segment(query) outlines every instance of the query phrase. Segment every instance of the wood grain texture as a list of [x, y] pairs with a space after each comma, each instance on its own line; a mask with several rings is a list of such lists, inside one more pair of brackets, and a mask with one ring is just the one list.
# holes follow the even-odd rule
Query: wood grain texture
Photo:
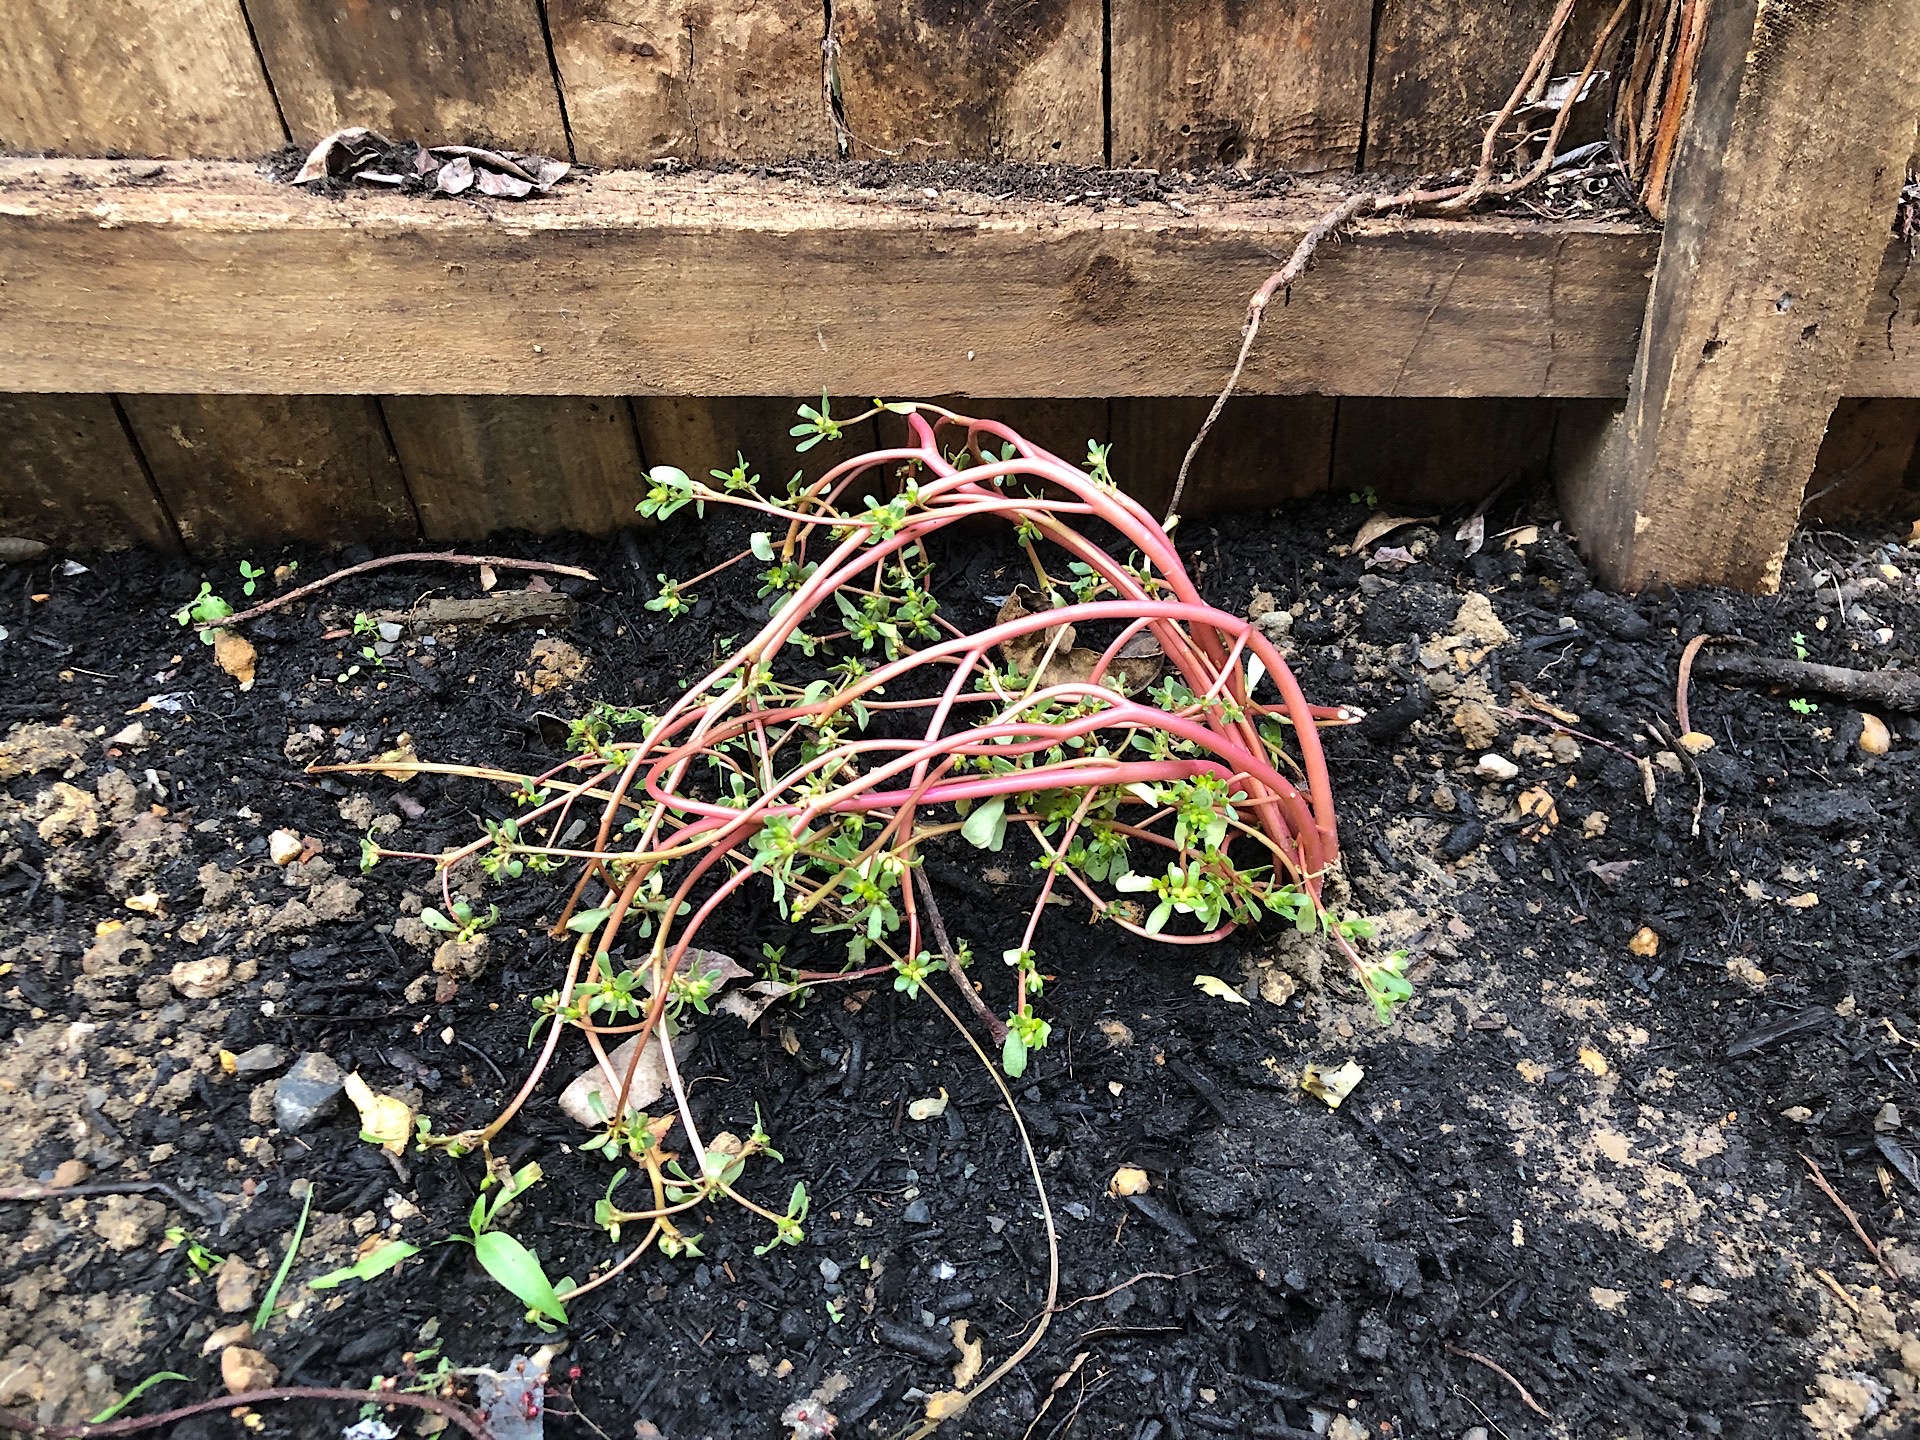
[[1437, 508], [1475, 503], [1504, 485], [1546, 479], [1555, 422], [1554, 402], [1538, 398], [1398, 399], [1342, 397], [1339, 404], [1330, 486], [1336, 495], [1374, 491], [1384, 503]]
[[[777, 493], [795, 473], [812, 480], [851, 455], [879, 443], [879, 430], [870, 422], [850, 430], [841, 445], [820, 444], [800, 454], [790, 433], [801, 400], [786, 397], [734, 396], [675, 396], [635, 397], [632, 402], [644, 457], [649, 465], [667, 464], [704, 479], [713, 470], [729, 471], [740, 458]], [[866, 406], [859, 400], [839, 400], [832, 405], [836, 414], [857, 413]], [[806, 403], [819, 404], [817, 395]]]
[[834, 129], [823, 96], [821, 46], [826, 22], [820, 0], [547, 0], [547, 18], [579, 161], [602, 166], [643, 165], [668, 156], [684, 162], [758, 161], [831, 156], [835, 149]]
[[[1505, 0], [1497, 5], [1483, 0], [1382, 0], [1374, 40], [1372, 81], [1369, 93], [1365, 168], [1373, 172], [1428, 173], [1477, 164], [1486, 125], [1505, 103], [1547, 27], [1557, 0]], [[1598, 0], [1586, 0], [1574, 12], [1548, 73], [1577, 76], [1611, 6]], [[1599, 136], [1606, 118], [1606, 85], [1599, 85], [1570, 120], [1563, 150]]]
[[286, 138], [248, 32], [240, 0], [12, 0], [0, 22], [0, 150], [177, 157], [249, 158], [277, 149]]
[[1602, 579], [1619, 587], [1710, 582], [1773, 590], [1827, 423], [1858, 353], [1862, 318], [1876, 277], [1883, 273], [1889, 223], [1915, 138], [1920, 32], [1895, 0], [1847, 5], [1729, 0], [1710, 19], [1671, 183], [1669, 220], [1625, 412], [1577, 456], [1562, 477], [1562, 506]]
[[565, 157], [568, 144], [536, 0], [411, 0], [391, 4], [360, 0], [246, 0], [273, 86], [296, 141], [308, 145], [340, 126], [366, 125], [396, 140], [413, 139], [428, 143], [489, 143]]
[[476, 539], [506, 528], [544, 534], [565, 531], [603, 533], [637, 523], [633, 509], [644, 491], [644, 476], [631, 409], [625, 397], [391, 396], [380, 404], [426, 540]]
[[1867, 517], [1887, 517], [1920, 523], [1920, 399], [1847, 398], [1836, 407], [1820, 447], [1802, 511], [1804, 521], [1830, 523]]
[[[1325, 491], [1328, 482], [1336, 401], [1325, 395], [1275, 396], [1235, 395], [1195, 460], [1182, 501], [1182, 514], [1195, 519], [1227, 511], [1265, 507]], [[1111, 470], [1123, 487], [1155, 514], [1161, 514], [1170, 498], [1182, 458], [1212, 402], [1206, 397], [1133, 397], [1113, 401]]]
[[179, 551], [180, 539], [143, 468], [109, 395], [0, 395], [0, 534], [21, 536], [71, 550], [118, 549], [134, 543], [165, 552]]
[[137, 441], [188, 549], [199, 554], [223, 552], [255, 543], [293, 540], [374, 542], [415, 536], [417, 525], [374, 401], [371, 397], [182, 395], [127, 395], [122, 402]]
[[1373, 6], [1370, 0], [1200, 0], [1172, 5], [1161, 0], [1111, 0], [1111, 130], [1113, 165], [1192, 170], [1239, 167], [1312, 171], [1352, 169], [1359, 158]]
[[[270, 184], [240, 166], [169, 166], [164, 177], [137, 184], [109, 162], [0, 161], [0, 243], [11, 272], [0, 292], [0, 389], [198, 393], [810, 394], [1213, 395], [1230, 368], [1247, 297], [1328, 203], [1328, 193], [1303, 183], [1281, 199], [1196, 198], [1190, 217], [1147, 206], [1106, 211], [945, 191], [933, 201], [912, 190], [840, 193], [798, 181], [620, 172], [538, 202], [444, 205], [378, 194], [322, 199]], [[1481, 218], [1371, 222], [1321, 256], [1288, 305], [1272, 307], [1240, 388], [1249, 393], [1620, 395], [1631, 357], [1657, 237], [1620, 224]]]
[[909, 161], [973, 161], [1102, 165], [1104, 158], [1102, 0], [837, 0], [833, 7], [837, 69], [854, 158], [890, 153]]

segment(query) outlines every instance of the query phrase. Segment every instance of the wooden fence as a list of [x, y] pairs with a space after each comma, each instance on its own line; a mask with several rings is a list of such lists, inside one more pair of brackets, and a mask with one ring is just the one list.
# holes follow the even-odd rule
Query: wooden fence
[[[167, 163], [48, 158], [0, 161], [0, 392], [0, 529], [85, 545], [138, 541], [208, 552], [287, 538], [465, 537], [504, 527], [604, 529], [623, 522], [644, 463], [786, 462], [787, 394], [967, 394], [1072, 454], [1109, 438], [1136, 489], [1161, 493], [1232, 357], [1244, 300], [1327, 200], [1336, 173], [1430, 173], [1465, 164], [1538, 38], [1553, 0], [482, 0], [19, 0], [0, 34], [0, 149], [47, 157], [152, 156]], [[1913, 141], [1920, 43], [1892, 0], [1849, 6], [1686, 0], [1710, 16], [1675, 174], [1669, 234], [1570, 213], [1370, 222], [1320, 262], [1267, 333], [1197, 475], [1206, 504], [1265, 503], [1332, 487], [1453, 501], [1518, 475], [1560, 474], [1569, 513], [1610, 578], [1765, 582], [1833, 413], [1815, 484], [1829, 506], [1913, 493], [1920, 359], [1892, 200]], [[237, 164], [348, 123], [433, 142], [497, 143], [610, 170], [524, 203], [307, 196]], [[842, 158], [1159, 170], [1171, 197], [1123, 203], [1096, 174], [1036, 199], [1021, 170], [976, 171], [966, 188], [905, 170], [892, 190], [853, 185]], [[1181, 186], [1180, 171], [1303, 174], [1291, 188]], [[1562, 57], [1582, 56], [1610, 6], [1582, 0]]]

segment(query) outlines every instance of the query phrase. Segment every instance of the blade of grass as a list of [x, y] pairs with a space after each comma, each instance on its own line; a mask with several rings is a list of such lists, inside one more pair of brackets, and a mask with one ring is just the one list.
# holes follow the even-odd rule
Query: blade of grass
[[190, 1377], [176, 1372], [162, 1371], [153, 1374], [140, 1381], [115, 1403], [89, 1418], [87, 1422], [90, 1426], [103, 1424], [115, 1418], [150, 1389], [161, 1383], [169, 1381], [187, 1381]]
[[280, 1293], [289, 1275], [305, 1232], [313, 1200], [313, 1188], [309, 1185], [299, 1220], [282, 1261], [258, 1308], [252, 1326], [254, 1333], [260, 1331], [270, 1320]]

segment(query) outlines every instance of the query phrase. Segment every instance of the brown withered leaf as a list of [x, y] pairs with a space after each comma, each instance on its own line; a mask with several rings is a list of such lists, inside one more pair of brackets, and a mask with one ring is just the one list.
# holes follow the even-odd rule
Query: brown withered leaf
[[1397, 530], [1410, 525], [1432, 522], [1437, 516], [1397, 516], [1375, 511], [1360, 527], [1349, 547], [1350, 551], [1356, 553]]
[[384, 137], [366, 127], [354, 126], [339, 129], [326, 136], [313, 147], [293, 181], [298, 184], [325, 179], [332, 175], [345, 173], [373, 158], [389, 144]]
[[533, 184], [516, 176], [487, 169], [480, 169], [475, 172], [475, 187], [483, 194], [504, 198], [523, 198], [533, 190]]
[[[1076, 644], [1076, 629], [1071, 623], [1065, 623], [1013, 637], [999, 646], [1003, 660], [1025, 677], [1039, 673], [1038, 686], [1091, 682], [1102, 653]], [[1133, 637], [1109, 666], [1105, 682], [1108, 687], [1134, 693], [1155, 681], [1162, 669], [1164, 657], [1160, 647], [1149, 632]], [[996, 623], [1006, 624], [1040, 612], [1029, 609], [1023, 600], [1025, 589], [1017, 589], [1001, 604]]]

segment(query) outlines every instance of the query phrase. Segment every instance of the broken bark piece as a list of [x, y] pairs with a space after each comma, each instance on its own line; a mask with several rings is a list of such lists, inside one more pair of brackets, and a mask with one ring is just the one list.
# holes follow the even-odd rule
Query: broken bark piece
[[1816, 692], [1864, 705], [1920, 712], [1920, 672], [1884, 670], [1863, 671], [1771, 656], [1706, 653], [1695, 662], [1694, 671], [1699, 677], [1753, 684], [1775, 685], [1799, 690]]
[[572, 599], [557, 592], [505, 591], [473, 598], [445, 598], [426, 601], [409, 610], [375, 612], [373, 618], [378, 622], [392, 622], [417, 628], [446, 625], [503, 626], [526, 625], [571, 626], [576, 608]]

